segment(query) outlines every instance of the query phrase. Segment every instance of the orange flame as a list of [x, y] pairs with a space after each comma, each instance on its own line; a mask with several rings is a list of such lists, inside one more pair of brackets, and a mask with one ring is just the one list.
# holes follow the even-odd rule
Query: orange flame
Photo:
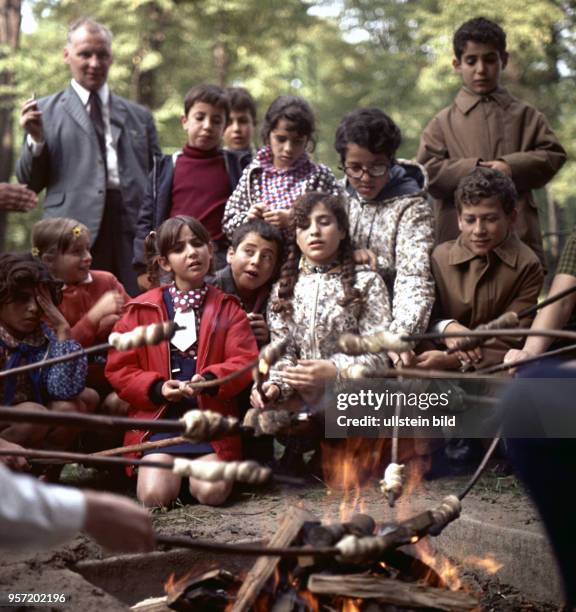
[[[427, 540], [421, 540], [419, 544], [414, 547], [414, 552], [417, 557], [435, 571], [449, 588], [454, 591], [462, 589], [462, 585], [457, 567], [453, 564], [445, 557], [437, 552], [433, 555]], [[424, 580], [428, 582], [428, 575]]]
[[342, 498], [339, 508], [340, 521], [346, 521], [354, 512], [365, 512], [365, 501], [362, 497], [362, 490], [370, 477], [379, 475], [382, 458], [385, 454], [383, 448], [387, 441], [382, 439], [377, 440], [351, 438], [340, 441], [336, 444], [322, 444], [322, 465], [324, 477], [329, 488], [342, 491]]
[[503, 564], [498, 562], [493, 556], [492, 553], [488, 553], [487, 557], [483, 558], [475, 556], [467, 556], [462, 563], [474, 565], [480, 568], [490, 575], [496, 574], [503, 566]]

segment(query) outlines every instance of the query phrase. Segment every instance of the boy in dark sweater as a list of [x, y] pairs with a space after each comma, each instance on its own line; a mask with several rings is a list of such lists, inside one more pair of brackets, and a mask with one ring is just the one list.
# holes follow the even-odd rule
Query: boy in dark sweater
[[244, 167], [249, 161], [249, 157], [240, 157], [220, 148], [222, 137], [230, 117], [230, 103], [224, 90], [214, 85], [200, 85], [193, 88], [186, 94], [184, 102], [184, 114], [180, 119], [188, 141], [183, 149], [173, 155], [166, 155], [155, 159], [139, 214], [134, 245], [134, 263], [140, 288], [145, 289], [149, 287], [146, 271], [144, 241], [149, 232], [159, 226], [165, 219], [181, 214], [189, 215], [199, 220], [208, 230], [215, 247], [214, 258], [217, 270], [224, 265], [228, 243], [225, 238], [221, 225], [225, 204], [236, 186]]
[[248, 315], [249, 320], [259, 346], [269, 343], [270, 336], [265, 317], [265, 311], [271, 286], [277, 275], [283, 254], [283, 238], [280, 230], [260, 219], [255, 219], [237, 228], [232, 237], [232, 243], [227, 252], [227, 265], [207, 281], [225, 292], [237, 296]]

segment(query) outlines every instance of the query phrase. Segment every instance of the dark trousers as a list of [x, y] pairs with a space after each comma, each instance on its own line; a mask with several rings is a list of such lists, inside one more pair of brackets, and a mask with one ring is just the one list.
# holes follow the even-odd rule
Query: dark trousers
[[[531, 384], [517, 385], [513, 384], [504, 397], [505, 417], [505, 433], [509, 430], [517, 431], [520, 423], [525, 434], [532, 437], [506, 439], [508, 452], [518, 475], [528, 490], [541, 515], [560, 568], [566, 596], [566, 605], [571, 611], [576, 605], [576, 565], [573, 558], [576, 545], [576, 532], [574, 528], [574, 511], [568, 492], [572, 485], [576, 471], [576, 438], [547, 438], [545, 428], [542, 423], [551, 418], [563, 419], [566, 412], [574, 412], [574, 395], [554, 389], [554, 379], [565, 378], [576, 378], [576, 369], [567, 370], [548, 360], [548, 364], [536, 365], [520, 373], [522, 377], [537, 379]], [[548, 383], [541, 379], [553, 379]], [[572, 432], [566, 430], [567, 436]]]
[[134, 234], [131, 228], [132, 226], [124, 210], [122, 195], [119, 190], [107, 190], [105, 208], [97, 238], [92, 247], [93, 262], [92, 267], [98, 270], [103, 270], [113, 273], [124, 286], [129, 295], [136, 296], [140, 291], [137, 285], [136, 274], [132, 267]]

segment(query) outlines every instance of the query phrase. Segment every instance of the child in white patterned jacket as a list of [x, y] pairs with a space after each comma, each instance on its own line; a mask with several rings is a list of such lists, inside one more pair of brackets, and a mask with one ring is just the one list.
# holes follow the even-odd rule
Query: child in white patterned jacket
[[286, 356], [272, 369], [269, 381], [263, 385], [264, 399], [256, 389], [252, 394], [252, 405], [263, 408], [264, 400], [286, 400], [292, 397], [296, 402], [315, 403], [322, 394], [326, 382], [336, 379], [343, 368], [356, 364], [378, 367], [386, 364], [386, 355], [371, 355], [351, 356], [341, 353], [337, 343], [340, 335], [346, 332], [369, 335], [388, 328], [391, 320], [388, 294], [382, 278], [375, 272], [354, 263], [347, 216], [343, 198], [324, 193], [311, 192], [301, 197], [294, 206], [294, 232], [287, 260], [282, 268], [280, 279], [273, 288], [269, 304], [268, 321], [272, 342], [290, 336], [290, 341]]
[[[378, 271], [386, 281], [391, 294], [392, 312], [391, 331], [395, 333], [421, 333], [426, 330], [434, 299], [434, 283], [430, 266], [430, 256], [433, 246], [433, 214], [427, 199], [427, 179], [425, 169], [416, 163], [395, 159], [396, 152], [401, 143], [401, 132], [389, 116], [377, 108], [356, 109], [344, 117], [336, 133], [335, 147], [341, 159], [341, 168], [346, 174], [345, 190], [348, 196], [348, 211], [352, 241], [357, 251], [355, 260], [375, 263]], [[400, 358], [407, 366], [413, 359], [413, 353], [408, 352], [396, 357], [392, 356], [394, 363]]]

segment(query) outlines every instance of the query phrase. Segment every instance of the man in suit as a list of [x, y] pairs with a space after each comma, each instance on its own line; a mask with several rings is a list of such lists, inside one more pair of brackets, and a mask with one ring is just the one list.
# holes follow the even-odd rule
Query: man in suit
[[39, 100], [28, 99], [22, 107], [20, 122], [27, 134], [16, 171], [19, 181], [38, 193], [45, 188], [44, 217], [70, 217], [82, 222], [89, 228], [92, 238], [93, 268], [113, 272], [133, 296], [138, 292], [135, 275], [131, 265], [134, 229], [153, 156], [160, 153], [156, 132], [151, 114], [143, 107], [111, 93], [107, 83], [108, 72], [113, 60], [111, 45], [112, 37], [109, 30], [95, 21], [83, 18], [71, 25], [64, 51], [64, 60], [69, 65], [72, 77], [71, 85], [65, 90]]

